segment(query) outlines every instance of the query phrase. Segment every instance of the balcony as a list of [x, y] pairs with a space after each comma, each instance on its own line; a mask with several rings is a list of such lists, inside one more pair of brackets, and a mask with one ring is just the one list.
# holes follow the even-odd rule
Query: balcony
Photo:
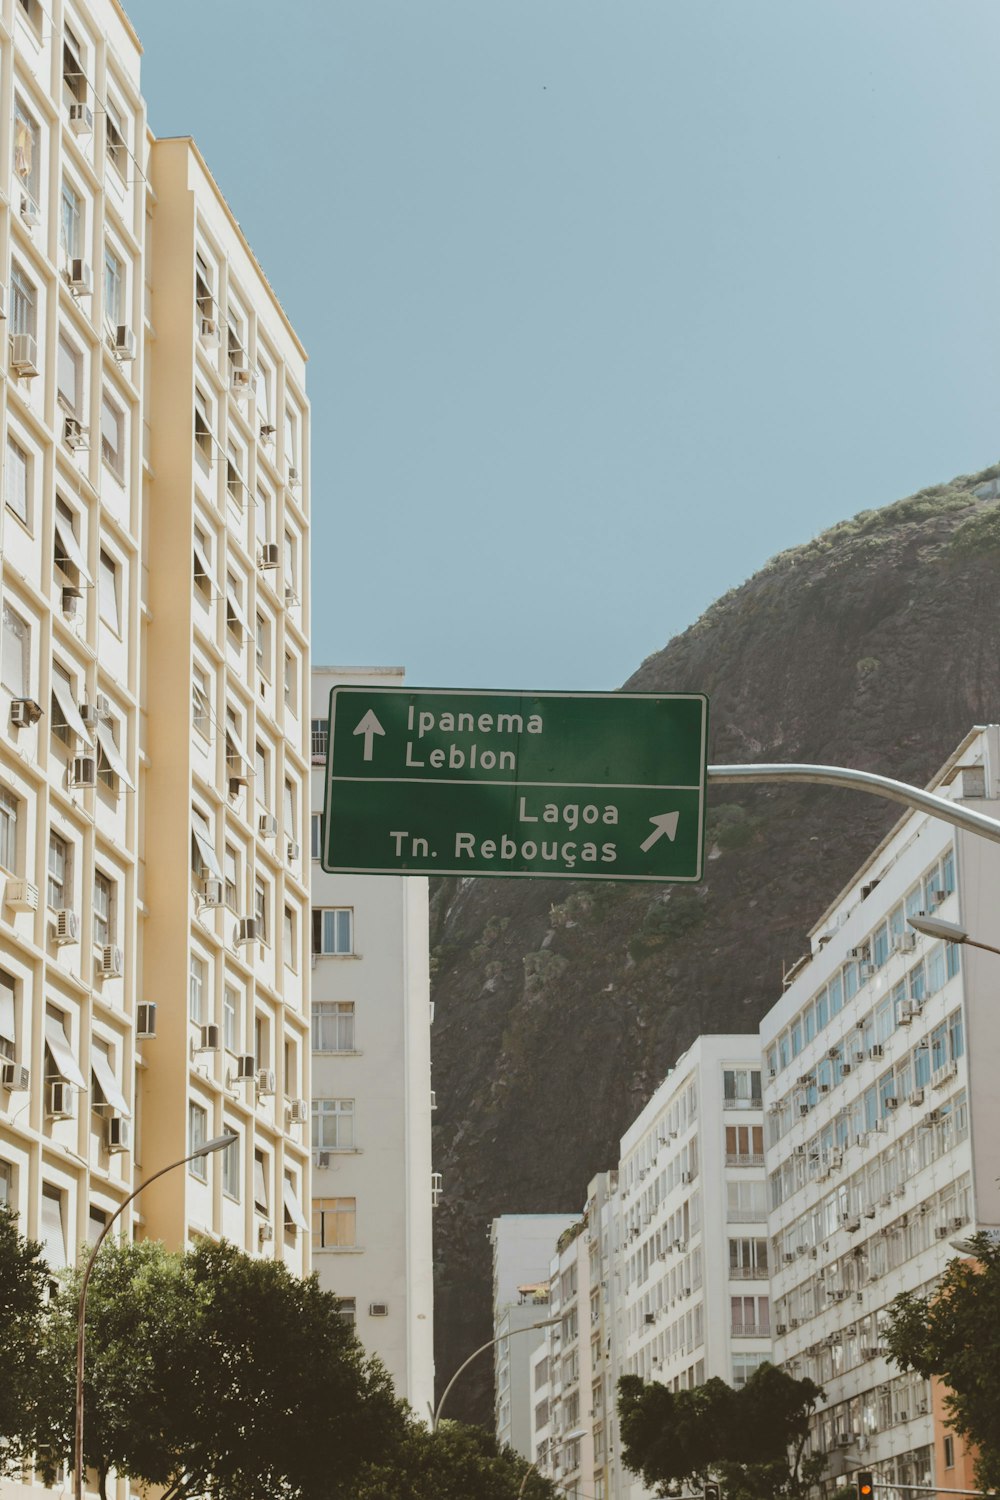
[[731, 1323], [731, 1337], [745, 1337], [770, 1338], [770, 1323], [745, 1322], [741, 1321]]
[[741, 1097], [725, 1095], [723, 1101], [724, 1110], [762, 1110], [762, 1096]]
[[767, 1266], [729, 1266], [729, 1280], [767, 1280], [769, 1274]]
[[731, 1153], [727, 1152], [725, 1158], [725, 1166], [730, 1167], [762, 1167], [765, 1160], [763, 1152], [741, 1152]]

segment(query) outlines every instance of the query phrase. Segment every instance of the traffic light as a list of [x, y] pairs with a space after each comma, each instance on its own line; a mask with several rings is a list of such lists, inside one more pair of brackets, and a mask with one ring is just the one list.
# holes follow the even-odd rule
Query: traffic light
[[704, 1500], [721, 1500], [720, 1486], [716, 1483], [705, 1483], [703, 1493]]
[[873, 1473], [870, 1471], [863, 1471], [858, 1473], [856, 1482], [857, 1486], [857, 1500], [874, 1500]]

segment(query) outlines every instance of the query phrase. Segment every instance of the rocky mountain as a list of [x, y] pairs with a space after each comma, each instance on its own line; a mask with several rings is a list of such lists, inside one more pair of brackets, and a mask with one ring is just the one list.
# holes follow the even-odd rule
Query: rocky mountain
[[[588, 1178], [616, 1160], [618, 1139], [678, 1056], [700, 1032], [749, 1031], [780, 994], [783, 972], [805, 949], [808, 929], [901, 810], [875, 797], [832, 789], [726, 786], [709, 791], [707, 878], [698, 886], [479, 880], [439, 881], [433, 893], [435, 1160], [446, 1190], [436, 1217], [438, 1371], [441, 1384], [490, 1332], [489, 1219], [502, 1212], [574, 1211], [582, 1207]], [[1000, 719], [1000, 465], [842, 522], [807, 545], [782, 553], [641, 666], [624, 687], [652, 691], [704, 690], [710, 697], [710, 762], [805, 761], [860, 767], [924, 784], [972, 724]], [[492, 1425], [492, 1367], [486, 1356], [449, 1398], [450, 1414]]]

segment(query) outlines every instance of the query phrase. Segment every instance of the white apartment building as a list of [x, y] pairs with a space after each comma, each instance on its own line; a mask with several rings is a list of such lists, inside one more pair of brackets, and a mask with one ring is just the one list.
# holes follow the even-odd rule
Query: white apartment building
[[[307, 883], [309, 418], [303, 350], [201, 157], [190, 140], [154, 142], [146, 130], [137, 38], [116, 0], [4, 0], [0, 30], [0, 161], [7, 163], [0, 229], [0, 280], [7, 321], [0, 399], [3, 462], [0, 806], [0, 1199], [15, 1205], [25, 1232], [41, 1240], [54, 1267], [71, 1262], [139, 1181], [226, 1129], [239, 1138], [231, 1150], [161, 1178], [130, 1212], [123, 1230], [181, 1247], [206, 1234], [309, 1270], [308, 887]], [[30, 1475], [4, 1489], [12, 1498], [39, 1493]]]
[[336, 684], [399, 686], [402, 670], [316, 667], [312, 674], [312, 1034], [313, 1264], [323, 1286], [344, 1299], [343, 1313], [353, 1316], [361, 1342], [384, 1361], [397, 1389], [421, 1418], [430, 1414], [434, 1396], [432, 1210], [441, 1186], [432, 1176], [428, 884], [425, 877], [331, 875], [323, 872], [320, 859], [330, 689]]
[[[935, 1402], [926, 1382], [887, 1363], [880, 1339], [885, 1307], [900, 1291], [930, 1289], [955, 1251], [949, 1242], [1000, 1222], [1000, 1097], [995, 1084], [1000, 1035], [996, 955], [916, 935], [906, 919], [924, 912], [959, 924], [973, 937], [995, 945], [1000, 939], [1000, 847], [915, 810], [904, 816], [821, 918], [811, 934], [811, 954], [760, 1026], [764, 1065], [776, 1360], [798, 1376], [808, 1375], [825, 1387], [828, 1400], [816, 1419], [816, 1442], [835, 1457], [831, 1477], [861, 1468], [874, 1470], [877, 1483], [957, 1486], [954, 1443], [935, 1429]], [[930, 785], [939, 794], [996, 817], [1000, 814], [1000, 729], [972, 730]]]
[[758, 1043], [756, 1036], [702, 1036], [682, 1056], [621, 1141], [618, 1168], [591, 1182], [587, 1206], [575, 1237], [568, 1232], [551, 1267], [551, 1312], [564, 1314], [562, 1325], [546, 1332], [546, 1355], [536, 1359], [532, 1441], [538, 1464], [567, 1487], [565, 1493], [642, 1500], [649, 1492], [622, 1466], [616, 1404], [618, 1378], [629, 1373], [686, 1390], [715, 1375], [740, 1385], [771, 1353], [762, 1100]]
[[554, 1246], [562, 1232], [572, 1224], [575, 1216], [554, 1214], [503, 1215], [491, 1223], [493, 1307], [494, 1347], [495, 1428], [498, 1441], [531, 1459], [531, 1389], [529, 1370], [532, 1355], [543, 1340], [542, 1330], [524, 1331], [548, 1316], [548, 1288], [549, 1266]]

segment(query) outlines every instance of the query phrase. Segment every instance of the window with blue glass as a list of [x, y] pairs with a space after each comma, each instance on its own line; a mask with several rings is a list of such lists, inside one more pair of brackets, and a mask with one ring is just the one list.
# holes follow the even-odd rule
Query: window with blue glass
[[816, 999], [815, 1005], [816, 1009], [816, 1019], [817, 1031], [821, 1030], [827, 1025], [829, 1018], [829, 1000], [827, 990], [824, 988], [819, 994]]
[[835, 1017], [843, 1009], [843, 989], [841, 976], [837, 974], [831, 978], [828, 988], [830, 1015]]
[[859, 986], [858, 962], [851, 962], [844, 966], [843, 973], [845, 999], [850, 1000], [856, 994]]
[[964, 1054], [964, 1038], [962, 1017], [960, 1011], [954, 1011], [948, 1020], [949, 1048], [951, 1060], [956, 1061]]
[[925, 1043], [916, 1049], [914, 1053], [914, 1072], [915, 1086], [920, 1087], [926, 1086], [930, 1080], [931, 1067], [930, 1060], [930, 1047]]
[[889, 927], [887, 922], [883, 922], [875, 931], [872, 942], [872, 952], [874, 964], [881, 966], [887, 961], [890, 949], [889, 936]]
[[879, 1106], [878, 1095], [876, 1087], [872, 1086], [865, 1092], [864, 1099], [865, 1125], [867, 1130], [873, 1130], [877, 1123]]
[[946, 946], [946, 971], [948, 978], [952, 978], [959, 972], [960, 966], [960, 950], [959, 945], [949, 942]]
[[815, 1014], [813, 1006], [810, 1004], [803, 1013], [803, 1018], [804, 1038], [807, 1043], [813, 1039], [815, 1035]]
[[932, 1071], [936, 1072], [948, 1062], [947, 1043], [947, 1025], [943, 1022], [932, 1031], [930, 1040], [931, 1046], [931, 1063]]

